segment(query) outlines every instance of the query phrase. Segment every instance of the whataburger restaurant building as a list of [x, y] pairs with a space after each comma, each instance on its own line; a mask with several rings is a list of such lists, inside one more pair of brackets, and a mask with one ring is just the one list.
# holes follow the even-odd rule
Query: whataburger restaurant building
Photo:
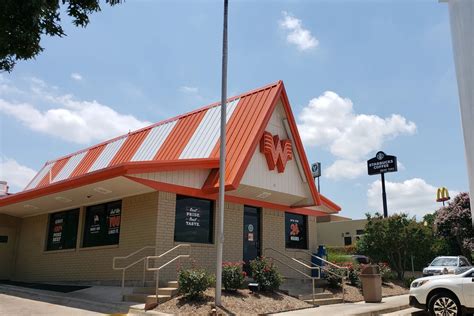
[[[121, 281], [121, 272], [112, 269], [113, 257], [128, 255], [147, 246], [151, 246], [124, 260], [123, 266], [143, 256], [161, 254], [179, 244], [190, 244], [190, 254], [196, 265], [214, 272], [216, 263], [216, 202], [218, 187], [220, 105], [216, 103], [46, 163], [23, 191], [0, 199], [0, 279], [47, 282], [55, 281], [117, 283]], [[224, 261], [247, 261], [263, 254], [265, 249], [272, 248], [292, 256], [301, 249], [313, 251], [317, 248], [316, 217], [338, 212], [340, 207], [318, 192], [315, 186], [283, 83], [281, 81], [229, 99], [227, 105], [227, 167], [225, 177], [226, 187]], [[141, 280], [143, 265], [127, 272], [127, 281]], [[176, 266], [161, 271], [160, 280], [176, 279]], [[147, 278], [153, 279], [153, 273], [147, 273]]]

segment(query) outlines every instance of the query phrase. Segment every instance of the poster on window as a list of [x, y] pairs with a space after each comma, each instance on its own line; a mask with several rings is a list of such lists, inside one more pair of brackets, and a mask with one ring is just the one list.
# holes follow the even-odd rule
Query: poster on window
[[86, 221], [84, 238], [83, 242], [83, 246], [86, 247], [100, 246], [118, 244], [119, 240], [121, 217], [121, 201], [117, 201], [88, 207], [86, 211]]
[[47, 245], [47, 250], [58, 250], [65, 249], [74, 248], [76, 243], [77, 226], [78, 222], [78, 210], [71, 210], [73, 211], [68, 211], [51, 214], [50, 217]]
[[285, 213], [286, 247], [288, 248], [307, 249], [306, 215], [304, 215], [289, 213]]
[[191, 226], [200, 227], [200, 222], [201, 210], [199, 207], [195, 207], [187, 206], [185, 209], [186, 213], [185, 222], [186, 226]]
[[121, 215], [121, 211], [120, 207], [112, 207], [109, 211], [108, 218], [108, 234], [111, 235], [119, 234], [120, 229]]

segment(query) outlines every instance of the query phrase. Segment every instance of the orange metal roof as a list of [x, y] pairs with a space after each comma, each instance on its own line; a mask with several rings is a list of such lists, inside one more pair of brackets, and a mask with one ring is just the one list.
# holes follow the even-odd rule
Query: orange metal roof
[[[168, 161], [173, 164], [181, 160], [205, 164], [213, 165], [215, 160], [219, 158], [219, 123], [220, 103], [215, 103], [194, 111], [163, 121], [58, 159], [47, 162], [23, 192], [28, 192], [80, 178], [92, 173], [104, 172], [109, 169], [120, 170], [114, 167], [124, 166], [128, 164], [150, 166], [154, 162], [159, 162], [161, 166]], [[339, 207], [327, 199], [319, 196], [311, 177], [308, 164], [284, 88], [283, 82], [280, 81], [228, 99], [226, 147], [227, 156], [226, 188], [236, 188], [239, 183], [262, 134], [278, 101], [282, 99], [290, 126], [304, 169], [316, 205], [322, 203], [337, 211]], [[218, 168], [214, 168], [202, 189], [211, 192], [217, 188]]]

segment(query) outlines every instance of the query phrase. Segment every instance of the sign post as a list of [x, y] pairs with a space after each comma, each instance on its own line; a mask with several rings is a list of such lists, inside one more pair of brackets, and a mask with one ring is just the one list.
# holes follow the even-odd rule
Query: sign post
[[313, 178], [316, 180], [317, 177], [317, 187], [319, 194], [320, 192], [320, 179], [319, 181], [321, 174], [321, 162], [316, 162], [311, 165], [311, 170]]
[[451, 200], [450, 199], [449, 193], [446, 187], [441, 187], [437, 189], [437, 197], [436, 202], [442, 202], [443, 204], [443, 208], [445, 205], [445, 201]]
[[388, 212], [386, 195], [385, 182], [385, 173], [390, 172], [397, 172], [397, 156], [386, 155], [383, 151], [379, 151], [374, 158], [368, 160], [367, 163], [368, 171], [368, 175], [372, 175], [381, 174], [382, 191], [383, 209], [384, 218], [388, 217]]

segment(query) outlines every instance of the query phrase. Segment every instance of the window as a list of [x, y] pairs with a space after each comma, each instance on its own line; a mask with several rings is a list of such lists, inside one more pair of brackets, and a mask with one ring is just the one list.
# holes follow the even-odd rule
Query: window
[[71, 249], [76, 247], [79, 213], [79, 209], [73, 209], [75, 210], [66, 211], [50, 214], [49, 219], [48, 235], [47, 240], [46, 251], [54, 250]]
[[0, 238], [0, 243], [8, 243], [8, 236], [4, 235], [1, 235]]
[[289, 213], [285, 213], [285, 232], [286, 248], [308, 249], [307, 232], [307, 216], [298, 214]]
[[344, 237], [344, 244], [345, 246], [349, 246], [352, 245], [352, 238], [351, 236], [348, 236]]
[[181, 196], [177, 196], [176, 203], [175, 229], [174, 234], [174, 240], [178, 242], [212, 243], [213, 231], [213, 202], [209, 200], [193, 198], [194, 197]]
[[84, 228], [83, 243], [83, 247], [89, 247], [111, 245], [119, 244], [120, 227], [121, 221], [121, 200], [108, 203], [87, 207]]
[[356, 229], [356, 234], [358, 235], [362, 235], [366, 232], [362, 229], [358, 229], [357, 231]]

